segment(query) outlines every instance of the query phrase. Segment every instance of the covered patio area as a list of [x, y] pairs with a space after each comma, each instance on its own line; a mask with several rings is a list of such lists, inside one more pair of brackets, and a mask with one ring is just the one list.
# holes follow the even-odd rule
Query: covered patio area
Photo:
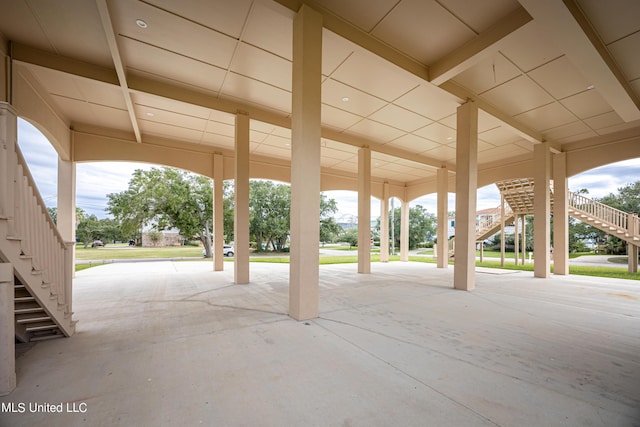
[[[79, 272], [74, 282], [74, 309], [79, 320], [76, 334], [68, 339], [40, 342], [16, 359], [18, 385], [12, 394], [0, 399], [3, 407], [17, 410], [0, 412], [0, 425], [24, 426], [129, 425], [299, 425], [311, 426], [546, 425], [630, 426], [640, 424], [640, 290], [636, 281], [565, 276], [539, 280], [526, 273], [478, 268], [475, 292], [460, 292], [451, 288], [453, 269], [439, 269], [433, 264], [392, 262], [372, 265], [373, 275], [357, 274], [355, 264], [320, 266], [320, 317], [299, 323], [288, 316], [288, 265], [251, 263], [252, 285], [234, 286], [233, 269], [213, 273], [208, 262], [162, 262], [109, 264]], [[30, 404], [62, 405], [63, 413], [47, 411], [30, 412]]]

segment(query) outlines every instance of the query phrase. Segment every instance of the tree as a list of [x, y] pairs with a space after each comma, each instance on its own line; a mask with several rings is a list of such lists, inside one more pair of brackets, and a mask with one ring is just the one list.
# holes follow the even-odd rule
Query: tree
[[[417, 205], [409, 208], [409, 249], [416, 248], [419, 243], [433, 240], [437, 232], [435, 224], [436, 220], [435, 216], [431, 214], [421, 205]], [[401, 217], [401, 208], [396, 208], [393, 213], [394, 223], [394, 237], [395, 247], [400, 247]], [[376, 229], [380, 231], [380, 217], [377, 221]], [[391, 210], [389, 216], [389, 229], [391, 229]], [[384, 238], [382, 235], [380, 238]]]
[[257, 245], [257, 251], [263, 250], [263, 242], [265, 248], [270, 247], [277, 251], [282, 250], [288, 238], [290, 230], [290, 186], [283, 184], [276, 184], [271, 181], [255, 180], [250, 181], [250, 199], [249, 203], [250, 219], [250, 232]]
[[203, 243], [207, 256], [211, 256], [212, 198], [212, 189], [211, 182], [208, 178], [171, 168], [163, 167], [151, 169], [147, 171], [139, 170], [134, 171], [127, 190], [119, 193], [107, 194], [108, 200], [107, 211], [122, 223], [123, 232], [128, 235], [134, 234], [138, 235], [145, 224], [153, 224], [155, 230], [160, 231], [173, 228], [178, 229], [180, 234], [186, 238], [197, 238]]
[[99, 219], [94, 215], [85, 216], [83, 220], [79, 222], [76, 232], [76, 237], [83, 243], [85, 248], [92, 242], [101, 238], [101, 225]]
[[340, 236], [340, 239], [350, 245], [350, 249], [355, 246], [358, 246], [358, 229], [356, 228], [348, 228], [350, 229], [343, 230], [343, 231]]
[[333, 199], [327, 199], [326, 195], [321, 194], [320, 199], [320, 240], [324, 245], [324, 242], [333, 242], [337, 236], [341, 233], [342, 229], [335, 221], [335, 219], [331, 216], [337, 212], [337, 202]]

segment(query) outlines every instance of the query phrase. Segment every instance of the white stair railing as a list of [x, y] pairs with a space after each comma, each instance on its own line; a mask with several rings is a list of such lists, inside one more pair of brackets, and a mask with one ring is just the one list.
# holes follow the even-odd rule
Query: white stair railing
[[626, 240], [637, 240], [640, 236], [640, 219], [637, 214], [625, 212], [606, 205], [584, 196], [584, 195], [572, 192], [568, 192], [568, 196], [569, 206], [573, 209], [582, 213], [585, 217], [577, 219], [585, 219], [593, 223], [593, 225], [609, 233], [614, 232], [620, 237]]
[[[483, 234], [496, 227], [501, 223], [501, 217], [500, 213], [495, 213], [495, 214], [483, 216], [481, 219], [476, 222], [476, 236], [482, 236]], [[505, 217], [508, 217], [513, 214], [511, 208], [507, 206], [505, 209]]]

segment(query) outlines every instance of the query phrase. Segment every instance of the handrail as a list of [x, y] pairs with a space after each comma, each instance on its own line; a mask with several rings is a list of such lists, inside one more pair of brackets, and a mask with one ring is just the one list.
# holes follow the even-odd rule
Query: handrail
[[600, 227], [596, 224], [595, 226], [609, 232], [614, 230], [618, 233], [618, 237], [628, 241], [638, 240], [640, 237], [640, 219], [637, 213], [628, 213], [601, 203], [574, 192], [568, 192], [568, 201], [570, 207], [579, 211], [590, 217], [591, 220], [600, 222], [605, 228]]
[[[482, 234], [494, 227], [501, 221], [501, 213], [494, 213], [496, 214], [487, 215], [476, 223], [476, 235]], [[507, 206], [505, 210], [505, 217], [512, 214], [511, 208]]]
[[572, 192], [568, 192], [569, 205], [574, 208], [580, 210], [593, 217], [609, 224], [621, 230], [629, 230], [629, 213], [614, 208], [586, 197], [580, 194]]
[[15, 171], [14, 191], [15, 203], [14, 221], [16, 234], [22, 239], [22, 251], [25, 256], [30, 256], [32, 260], [32, 266], [42, 274], [42, 282], [49, 284], [50, 294], [56, 298], [58, 305], [68, 304], [71, 300], [71, 287], [67, 285], [71, 279], [65, 271], [65, 254], [67, 250], [65, 242], [49, 214], [19, 147], [16, 144], [15, 149], [17, 164]]

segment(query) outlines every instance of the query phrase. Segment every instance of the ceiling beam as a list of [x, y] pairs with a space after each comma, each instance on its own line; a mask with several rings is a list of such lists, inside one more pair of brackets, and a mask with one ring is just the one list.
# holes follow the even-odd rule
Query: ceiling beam
[[595, 87], [598, 92], [613, 108], [620, 117], [626, 122], [640, 119], [640, 100], [626, 80], [623, 74], [593, 28], [590, 23], [574, 0], [519, 0], [544, 31], [548, 33], [565, 53], [569, 59]]
[[429, 75], [431, 83], [439, 86], [462, 72], [483, 60], [496, 54], [507, 37], [524, 26], [533, 19], [521, 5], [520, 7], [471, 40], [429, 66]]
[[106, 0], [96, 0], [96, 2], [104, 31], [113, 61], [128, 112], [133, 130], [136, 137], [137, 142], [140, 143], [142, 139], [135, 111], [127, 83], [125, 68], [118, 48], [117, 41]]

